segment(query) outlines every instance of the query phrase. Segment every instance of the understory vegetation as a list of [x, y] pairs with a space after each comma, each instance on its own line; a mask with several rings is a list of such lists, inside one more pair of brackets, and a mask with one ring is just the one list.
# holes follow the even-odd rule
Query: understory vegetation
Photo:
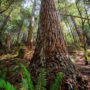
[[[45, 69], [43, 68], [41, 68], [39, 76], [37, 79], [37, 83], [35, 87], [34, 88], [33, 81], [31, 79], [31, 75], [30, 74], [24, 65], [21, 65], [21, 67], [23, 70], [21, 77], [22, 75], [22, 82], [20, 84], [20, 90], [46, 90], [46, 86], [47, 82], [46, 78]], [[5, 74], [1, 74], [0, 83], [0, 89], [4, 89], [3, 88], [6, 90], [19, 90], [17, 89], [13, 86], [13, 85], [6, 81], [5, 82], [6, 75]], [[60, 87], [61, 82], [62, 84], [62, 78], [63, 80], [64, 74], [61, 72], [60, 71], [57, 75], [55, 80], [53, 84], [50, 89], [51, 90], [58, 90]]]

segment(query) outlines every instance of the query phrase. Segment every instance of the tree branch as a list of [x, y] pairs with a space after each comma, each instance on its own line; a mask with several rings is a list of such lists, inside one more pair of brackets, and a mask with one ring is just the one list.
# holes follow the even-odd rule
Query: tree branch
[[[90, 20], [88, 17], [88, 19], [84, 17], [77, 16], [71, 15], [73, 16], [73, 17], [82, 19], [86, 20]], [[72, 16], [68, 14], [61, 14], [59, 15], [68, 16]]]
[[12, 4], [14, 1], [15, 0], [12, 0], [11, 3], [9, 3], [8, 7], [4, 10], [0, 11], [0, 15], [1, 14], [9, 9]]

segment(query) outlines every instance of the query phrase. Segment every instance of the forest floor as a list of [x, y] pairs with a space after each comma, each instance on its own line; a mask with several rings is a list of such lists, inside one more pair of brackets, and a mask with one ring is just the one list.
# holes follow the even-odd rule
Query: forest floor
[[[25, 55], [24, 59], [19, 59], [21, 58], [17, 57], [17, 54], [8, 54], [0, 56], [0, 76], [5, 73], [6, 75], [6, 80], [13, 84], [15, 87], [20, 88], [20, 84], [22, 80], [22, 69], [20, 69], [20, 65], [23, 64], [24, 64], [27, 68], [30, 62], [30, 60], [33, 54], [33, 51], [28, 51], [27, 49]], [[85, 78], [88, 82], [88, 90], [90, 90], [90, 61], [89, 59], [88, 61], [89, 63], [88, 65], [85, 65], [85, 60], [83, 52], [83, 50], [77, 50], [75, 51], [74, 51], [70, 53], [70, 57], [72, 61], [81, 73], [84, 79]], [[89, 58], [90, 60], [90, 50], [89, 48], [88, 51]]]
[[83, 78], [85, 78], [88, 82], [88, 90], [90, 90], [90, 49], [86, 52], [88, 52], [88, 57], [89, 55], [88, 60], [88, 65], [85, 65], [85, 60], [83, 52], [83, 50], [77, 51], [79, 50], [73, 51], [72, 55], [70, 55], [73, 62], [74, 59], [74, 63], [75, 65], [81, 73]]

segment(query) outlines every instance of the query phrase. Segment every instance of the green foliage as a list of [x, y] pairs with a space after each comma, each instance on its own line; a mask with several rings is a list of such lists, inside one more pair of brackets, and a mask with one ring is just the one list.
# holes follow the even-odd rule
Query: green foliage
[[[34, 86], [32, 80], [31, 79], [31, 75], [30, 74], [24, 65], [22, 65], [23, 71], [24, 69], [25, 79], [23, 79], [22, 85], [24, 86], [21, 88], [24, 88], [28, 90], [34, 90]], [[27, 85], [26, 86], [26, 84], [27, 84]]]
[[89, 58], [87, 53], [85, 49], [83, 52], [85, 56], [89, 61], [90, 59], [90, 58]]
[[[47, 85], [46, 80], [46, 76], [45, 69], [43, 68], [41, 68], [39, 76], [37, 79], [37, 83], [35, 87], [35, 89], [33, 83], [31, 79], [31, 75], [30, 74], [24, 65], [22, 65], [22, 69], [23, 67], [25, 77], [23, 79], [22, 77], [21, 89], [19, 90], [46, 90], [46, 83]], [[51, 89], [49, 90], [58, 90], [62, 81], [63, 77], [64, 76], [62, 72], [59, 72], [56, 77], [55, 81], [51, 87]], [[8, 82], [4, 80], [5, 74], [2, 78], [1, 76], [0, 83], [0, 88], [3, 89], [4, 88], [6, 90], [16, 90], [16, 88]]]
[[13, 85], [12, 85], [8, 82], [4, 81], [6, 80], [0, 79], [0, 88], [4, 88], [6, 90], [16, 90]]
[[[24, 70], [25, 78], [22, 79], [21, 90], [24, 90], [22, 89], [27, 90], [34, 90], [34, 86], [32, 81], [31, 78], [30, 74], [27, 70], [25, 66], [22, 65], [22, 67]], [[46, 76], [45, 69], [43, 68], [41, 68], [39, 76], [37, 79], [36, 86], [35, 85], [35, 90], [46, 90], [46, 83], [47, 85], [46, 80]], [[51, 87], [51, 89], [49, 90], [58, 90], [62, 81], [64, 74], [61, 72], [59, 72], [56, 77], [55, 81]]]
[[46, 76], [45, 69], [43, 68], [41, 68], [39, 77], [38, 77], [37, 81], [36, 90], [46, 90], [46, 87], [45, 89], [46, 85]]
[[55, 81], [51, 87], [50, 90], [58, 90], [60, 87], [62, 80], [64, 76], [65, 75], [61, 72], [59, 72], [56, 77]]
[[24, 79], [23, 77], [21, 85], [21, 90], [29, 90], [28, 87], [27, 79]]

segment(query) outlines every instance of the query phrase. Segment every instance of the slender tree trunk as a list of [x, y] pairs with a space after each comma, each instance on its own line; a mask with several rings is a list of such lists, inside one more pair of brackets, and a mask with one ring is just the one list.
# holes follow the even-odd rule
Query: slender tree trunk
[[71, 26], [69, 26], [70, 28], [71, 33], [73, 37], [74, 43], [77, 43], [77, 40], [75, 36], [73, 31], [72, 30]]
[[[70, 29], [69, 31], [68, 29], [69, 35], [71, 38], [73, 37], [74, 44], [76, 41], [77, 43], [77, 41], [71, 29], [71, 27], [68, 23], [67, 28], [69, 25]], [[71, 31], [71, 32], [70, 33], [70, 31]]]
[[85, 56], [85, 52], [87, 55], [87, 49], [86, 36], [84, 34], [84, 22], [82, 22], [82, 24], [83, 36], [84, 46], [83, 44], [84, 51], [85, 61], [85, 65], [88, 65], [88, 59], [86, 55]]
[[1, 32], [5, 32], [3, 31], [5, 27], [5, 26], [7, 23], [9, 19], [11, 12], [12, 14], [13, 9], [14, 8], [12, 8], [9, 13], [7, 17], [5, 19], [1, 27], [0, 28]]
[[[90, 29], [90, 22], [88, 12], [85, 6], [84, 7], [86, 16], [88, 25]], [[85, 0], [84, 3], [85, 5]]]
[[10, 44], [11, 39], [10, 34], [10, 33], [7, 34], [7, 38], [6, 42], [8, 43], [6, 43], [8, 51], [10, 51], [10, 47], [11, 43]]
[[22, 43], [21, 42], [21, 35], [20, 37], [22, 29], [24, 21], [24, 18], [19, 26], [18, 34], [17, 38], [18, 40], [18, 44]]
[[76, 37], [78, 37], [76, 35], [77, 33], [71, 30], [74, 30], [72, 29], [72, 25], [70, 24], [68, 20], [67, 19], [67, 23], [70, 28], [71, 33], [73, 37], [74, 42], [77, 43], [78, 41]]
[[78, 35], [80, 41], [83, 42], [83, 37], [80, 31], [79, 30], [77, 25], [73, 16], [71, 14], [71, 19], [76, 31]]
[[[87, 90], [84, 86], [87, 86], [84, 84], [83, 83], [81, 78], [79, 82], [79, 78], [80, 78], [77, 71], [75, 67], [72, 63], [67, 53], [67, 51], [63, 37], [63, 34], [60, 28], [60, 26], [58, 22], [58, 19], [54, 2], [54, 0], [42, 0], [41, 3], [40, 18], [38, 30], [37, 35], [36, 46], [34, 54], [29, 67], [32, 78], [32, 79], [34, 82], [34, 84], [36, 84], [36, 80], [39, 75], [40, 71], [40, 68], [44, 67], [46, 69], [47, 83], [47, 90], [49, 90], [49, 88], [53, 82], [55, 78], [57, 73], [59, 72], [63, 72], [64, 74], [64, 78], [62, 84], [62, 90], [74, 90], [76, 87], [78, 90], [82, 90], [83, 87], [84, 89]], [[81, 82], [82, 84], [80, 84]]]
[[28, 29], [28, 34], [27, 45], [29, 49], [33, 49], [33, 32], [34, 24], [35, 22], [34, 17], [36, 6], [36, 0], [34, 0], [33, 9], [32, 10], [32, 14], [30, 19], [29, 28], [28, 26], [29, 31]]
[[[0, 28], [0, 37], [1, 39], [4, 31], [5, 26], [7, 23], [9, 19], [9, 17], [13, 10], [13, 7], [8, 14], [8, 15], [3, 22], [2, 26]], [[0, 47], [3, 47], [3, 45], [0, 38]], [[9, 48], [8, 47], [8, 49], [9, 49]]]
[[[84, 34], [84, 27], [85, 19], [84, 21], [81, 17], [82, 24], [82, 28], [83, 38], [83, 48], [85, 53], [84, 52], [85, 60], [85, 65], [87, 65], [88, 64], [87, 57], [85, 54], [86, 52], [87, 55], [87, 50], [86, 39], [85, 40], [86, 36]], [[78, 5], [78, 3], [76, 3], [76, 6], [79, 14], [82, 18], [82, 14]]]
[[0, 13], [1, 14], [9, 9], [10, 7], [14, 2], [14, 0], [13, 0], [9, 3], [8, 7], [4, 10], [1, 10]]

